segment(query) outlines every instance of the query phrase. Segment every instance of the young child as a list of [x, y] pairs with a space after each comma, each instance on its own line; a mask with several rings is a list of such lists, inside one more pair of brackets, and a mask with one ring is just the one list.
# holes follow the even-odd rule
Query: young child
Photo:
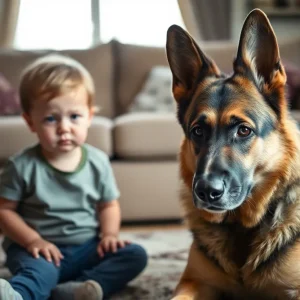
[[26, 68], [22, 75], [20, 87], [20, 96], [23, 112], [23, 116], [31, 131], [37, 134], [39, 143], [10, 158], [0, 178], [0, 226], [6, 237], [3, 246], [7, 255], [6, 265], [14, 276], [8, 281], [0, 278], [0, 300], [46, 300], [52, 295], [53, 299], [100, 300], [123, 288], [145, 268], [147, 261], [146, 251], [140, 246], [118, 239], [120, 224], [120, 209], [118, 201], [119, 194], [109, 160], [105, 153], [85, 143], [89, 126], [92, 120], [94, 107], [94, 88], [91, 76], [82, 65], [70, 58], [58, 55], [49, 55], [39, 59]]

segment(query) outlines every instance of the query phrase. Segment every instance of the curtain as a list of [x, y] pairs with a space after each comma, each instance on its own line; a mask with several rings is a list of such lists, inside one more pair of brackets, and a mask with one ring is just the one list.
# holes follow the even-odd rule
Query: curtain
[[230, 25], [231, 15], [231, 0], [178, 0], [179, 5], [183, 20], [187, 29], [196, 39], [209, 41], [216, 40], [228, 40], [231, 38], [230, 33], [231, 23]]
[[185, 26], [188, 32], [197, 40], [203, 40], [202, 35], [201, 37], [201, 32], [198, 27], [197, 20], [196, 22], [194, 11], [193, 13], [192, 5], [190, 0], [178, 0], [178, 3], [182, 18]]
[[11, 48], [13, 47], [16, 29], [19, 11], [20, 5], [20, 0], [0, 0], [0, 47], [3, 48]]

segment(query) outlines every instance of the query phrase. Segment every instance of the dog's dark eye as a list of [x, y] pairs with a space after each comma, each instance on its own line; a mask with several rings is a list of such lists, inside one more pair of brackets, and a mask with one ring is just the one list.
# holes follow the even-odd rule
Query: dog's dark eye
[[241, 126], [238, 128], [237, 135], [240, 137], [246, 137], [250, 135], [252, 131], [249, 127], [245, 126]]
[[197, 126], [193, 128], [192, 131], [192, 135], [196, 137], [202, 137], [204, 134], [203, 130], [198, 126]]

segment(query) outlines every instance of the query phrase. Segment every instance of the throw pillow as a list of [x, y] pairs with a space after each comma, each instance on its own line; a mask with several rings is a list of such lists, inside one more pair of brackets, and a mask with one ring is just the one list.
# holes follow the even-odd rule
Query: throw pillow
[[[136, 96], [133, 102], [129, 108], [129, 112], [174, 112], [176, 108], [172, 93], [172, 74], [168, 66], [154, 66], [151, 70], [147, 78], [141, 91]], [[286, 61], [283, 62], [287, 76], [287, 91], [291, 109], [300, 109], [300, 68]]]
[[21, 112], [21, 110], [19, 98], [17, 91], [15, 90], [4, 76], [4, 75], [0, 73], [0, 115], [19, 115]]
[[175, 102], [173, 98], [172, 91], [172, 74], [169, 67], [163, 66], [154, 66], [151, 70], [147, 78], [141, 91], [135, 97], [133, 102], [129, 108], [129, 112], [174, 112], [176, 107]]

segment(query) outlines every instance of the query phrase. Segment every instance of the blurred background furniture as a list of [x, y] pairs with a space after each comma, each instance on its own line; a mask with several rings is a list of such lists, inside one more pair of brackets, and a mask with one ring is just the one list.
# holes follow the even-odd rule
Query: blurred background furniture
[[[21, 71], [29, 63], [40, 56], [55, 51], [71, 56], [81, 62], [91, 73], [95, 81], [96, 89], [96, 103], [101, 108], [90, 129], [88, 143], [103, 150], [110, 156], [121, 194], [120, 202], [122, 207], [123, 221], [143, 221], [150, 222], [167, 221], [181, 218], [180, 204], [178, 200], [179, 180], [177, 154], [183, 133], [176, 120], [176, 110], [171, 92], [171, 75], [168, 67], [164, 48], [167, 28], [174, 23], [184, 27], [194, 36], [203, 50], [214, 59], [223, 72], [230, 74], [232, 70], [232, 63], [237, 50], [237, 42], [243, 21], [254, 2], [246, 0], [170, 0], [166, 1], [136, 0], [79, 0], [75, 1], [65, 0], [58, 1], [44, 0], [0, 0], [0, 164], [4, 162], [9, 156], [36, 142], [35, 136], [30, 133], [21, 117], [17, 91]], [[288, 76], [288, 93], [294, 116], [300, 121], [298, 110], [300, 105], [300, 31], [295, 27], [299, 21], [297, 17], [298, 7], [289, 6], [289, 12], [293, 8], [295, 13], [291, 18], [271, 17], [271, 21], [279, 40], [281, 54]], [[268, 3], [273, 5], [272, 0], [261, 0], [260, 4]]]
[[[175, 108], [170, 108], [170, 112], [150, 111], [129, 112], [129, 108], [136, 99], [136, 95], [140, 92], [148, 78], [149, 73], [157, 66], [164, 66], [168, 71], [165, 52], [165, 48], [140, 46], [124, 44], [114, 40], [106, 44], [99, 45], [89, 49], [62, 51], [62, 53], [70, 56], [81, 62], [91, 73], [95, 81], [96, 91], [96, 104], [101, 108], [99, 114], [95, 118], [89, 133], [88, 143], [105, 151], [111, 158], [113, 167], [121, 192], [120, 200], [122, 208], [124, 221], [157, 220], [180, 219], [180, 205], [178, 199], [179, 182], [177, 154], [182, 136], [182, 131], [176, 120]], [[3, 162], [9, 156], [23, 148], [36, 142], [34, 134], [30, 133], [21, 117], [8, 115], [0, 117], [0, 158]], [[12, 86], [17, 87], [20, 73], [23, 68], [34, 59], [41, 55], [48, 53], [48, 51], [36, 51], [2, 50], [0, 54], [0, 69], [7, 80]], [[232, 69], [232, 63], [238, 45], [230, 42], [208, 42], [200, 45], [207, 54], [212, 57], [223, 71], [230, 73]], [[300, 38], [281, 43], [280, 47], [282, 58], [294, 66], [300, 66]], [[300, 114], [294, 110], [294, 114], [300, 122]], [[171, 81], [166, 87], [171, 95]]]

